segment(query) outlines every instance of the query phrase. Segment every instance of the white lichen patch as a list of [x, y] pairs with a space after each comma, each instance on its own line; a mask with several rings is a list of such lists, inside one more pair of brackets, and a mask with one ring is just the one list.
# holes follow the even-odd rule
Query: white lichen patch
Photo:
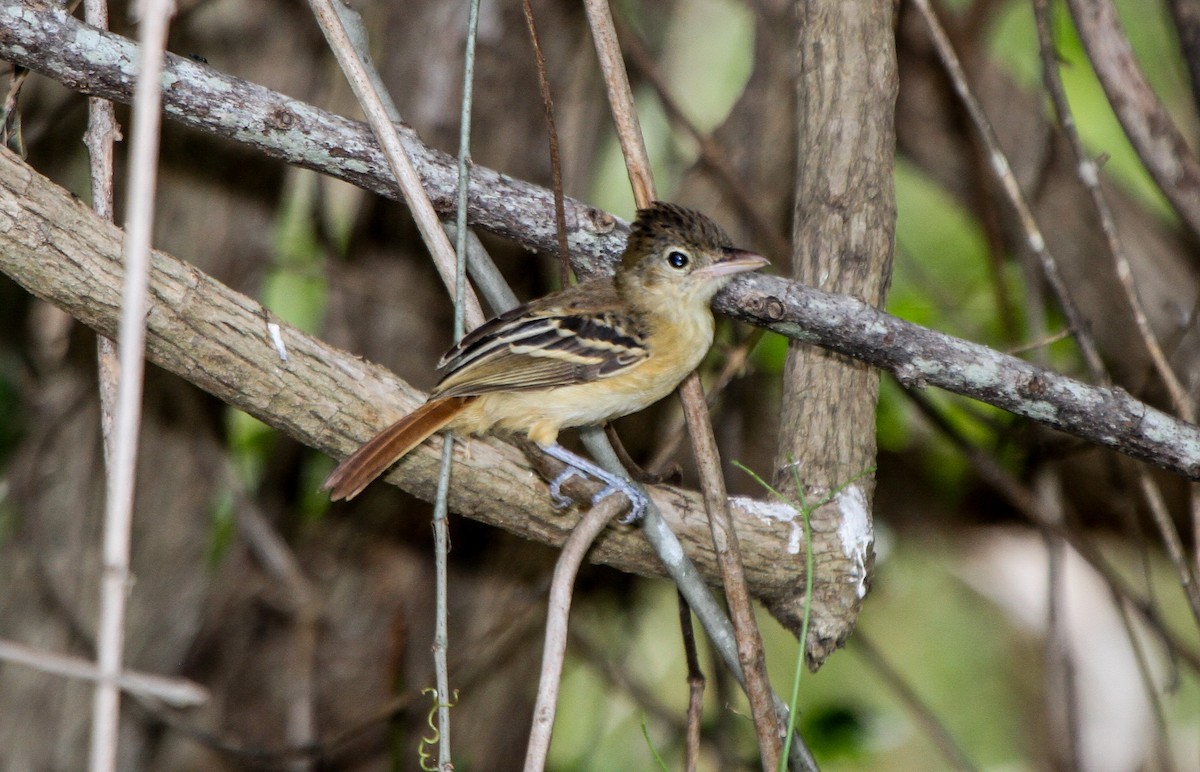
[[288, 355], [279, 324], [272, 322], [268, 322], [267, 327], [272, 342], [279, 358], [284, 362], [288, 362]]
[[838, 533], [843, 553], [854, 565], [854, 577], [857, 582], [856, 592], [860, 599], [866, 595], [866, 560], [873, 538], [867, 507], [866, 497], [861, 487], [857, 485], [851, 485], [837, 494], [834, 500], [839, 512], [840, 518]]
[[788, 553], [795, 555], [800, 553], [802, 547], [803, 533], [802, 519], [799, 510], [789, 504], [776, 500], [760, 500], [747, 497], [736, 496], [729, 499], [731, 505], [756, 517], [761, 520], [785, 523], [789, 525], [789, 532], [787, 546]]
[[1045, 422], [1057, 421], [1058, 413], [1058, 409], [1054, 404], [1044, 401], [1036, 400], [1025, 403], [1025, 415], [1034, 420]]

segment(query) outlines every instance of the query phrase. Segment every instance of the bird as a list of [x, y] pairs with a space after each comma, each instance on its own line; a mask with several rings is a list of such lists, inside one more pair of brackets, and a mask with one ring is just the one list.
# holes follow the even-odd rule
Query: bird
[[623, 478], [564, 448], [557, 440], [561, 429], [597, 424], [639, 411], [670, 394], [702, 361], [713, 341], [714, 320], [710, 305], [712, 297], [738, 274], [760, 269], [770, 262], [756, 253], [734, 247], [726, 232], [705, 214], [674, 204], [657, 201], [638, 211], [614, 275], [591, 279], [516, 307], [493, 318], [466, 335], [444, 355], [438, 365], [442, 377], [423, 405], [384, 429], [338, 465], [322, 484], [334, 501], [353, 499], [382, 473], [433, 434], [444, 428], [471, 435], [496, 430], [524, 433], [544, 452], [567, 466], [551, 484], [551, 498], [560, 508], [572, 502], [561, 493], [561, 485], [572, 475], [590, 476], [606, 484], [592, 503], [618, 490], [627, 496], [632, 507], [622, 523], [640, 518], [647, 504], [644, 494]]

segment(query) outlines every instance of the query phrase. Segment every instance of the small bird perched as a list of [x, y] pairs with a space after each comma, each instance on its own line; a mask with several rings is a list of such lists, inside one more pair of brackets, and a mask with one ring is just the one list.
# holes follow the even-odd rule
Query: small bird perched
[[713, 342], [714, 322], [709, 301], [736, 274], [759, 269], [769, 262], [758, 254], [734, 248], [725, 232], [704, 214], [671, 204], [657, 202], [639, 211], [615, 276], [587, 281], [507, 311], [476, 328], [441, 358], [438, 368], [445, 372], [425, 404], [385, 429], [340, 464], [323, 483], [333, 500], [352, 499], [389, 467], [431, 435], [445, 427], [473, 435], [495, 429], [525, 432], [543, 451], [569, 466], [550, 486], [555, 503], [563, 507], [571, 501], [560, 494], [560, 486], [572, 474], [589, 474], [607, 485], [592, 501], [619, 490], [628, 496], [633, 507], [625, 522], [637, 520], [646, 504], [644, 496], [627, 482], [557, 444], [559, 429], [596, 424], [639, 411], [669, 394], [700, 362]]

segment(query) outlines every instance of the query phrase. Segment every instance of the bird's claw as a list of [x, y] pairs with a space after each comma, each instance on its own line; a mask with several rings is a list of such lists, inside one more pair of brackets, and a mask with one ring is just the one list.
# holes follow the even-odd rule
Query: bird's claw
[[571, 477], [582, 476], [578, 470], [570, 466], [566, 466], [550, 483], [550, 493], [553, 505], [558, 509], [566, 509], [574, 504], [574, 499], [570, 496], [562, 492], [562, 487]]
[[595, 464], [574, 454], [556, 443], [542, 448], [544, 452], [565, 464], [565, 468], [550, 482], [550, 491], [552, 502], [556, 508], [564, 509], [574, 503], [573, 499], [562, 491], [563, 484], [573, 476], [591, 477], [603, 483], [605, 487], [591, 498], [592, 506], [616, 491], [624, 494], [630, 503], [630, 510], [618, 520], [622, 524], [631, 524], [641, 519], [648, 505], [648, 498], [638, 487], [628, 480], [608, 472]]
[[603, 489], [593, 496], [591, 502], [594, 506], [612, 493], [623, 493], [630, 502], [630, 510], [624, 515], [618, 519], [619, 523], [626, 525], [637, 522], [643, 517], [648, 504], [648, 499], [642, 492], [633, 486], [618, 481], [617, 483], [609, 482]]

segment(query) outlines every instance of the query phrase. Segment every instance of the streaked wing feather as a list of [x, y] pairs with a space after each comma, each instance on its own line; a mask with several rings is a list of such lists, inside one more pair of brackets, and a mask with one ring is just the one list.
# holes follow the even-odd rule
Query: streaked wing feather
[[449, 370], [433, 393], [438, 396], [466, 396], [498, 391], [530, 390], [583, 383], [614, 376], [635, 366], [649, 356], [642, 332], [634, 319], [615, 311], [595, 309], [564, 314], [561, 309], [526, 309], [520, 314], [513, 314], [508, 318], [498, 317], [476, 331], [488, 330], [450, 352], [445, 359]]

